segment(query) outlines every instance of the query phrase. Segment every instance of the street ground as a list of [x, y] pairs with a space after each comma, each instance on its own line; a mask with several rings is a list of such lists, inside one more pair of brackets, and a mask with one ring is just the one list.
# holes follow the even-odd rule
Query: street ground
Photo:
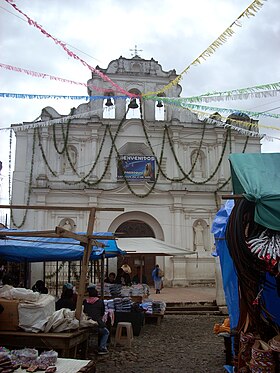
[[224, 345], [223, 338], [216, 336], [213, 332], [213, 327], [215, 323], [222, 323], [225, 316], [203, 315], [165, 315], [160, 326], [148, 323], [143, 327], [140, 335], [133, 340], [131, 349], [120, 347], [110, 347], [109, 355], [97, 356], [97, 373], [121, 372], [130, 373], [217, 373], [224, 372], [223, 367], [225, 360]]
[[[131, 349], [110, 346], [108, 355], [93, 357], [97, 360], [96, 373], [122, 372], [129, 373], [220, 373], [224, 372], [223, 367], [225, 363], [224, 340], [213, 333], [213, 328], [215, 323], [222, 323], [225, 317], [222, 315], [213, 315], [209, 313], [205, 315], [165, 315], [160, 326], [150, 322], [145, 324], [141, 331], [140, 335], [134, 338]], [[150, 297], [155, 300], [160, 300], [171, 303], [209, 303], [215, 301], [216, 289], [211, 287], [166, 288], [162, 290], [161, 294], [156, 295], [152, 288]]]

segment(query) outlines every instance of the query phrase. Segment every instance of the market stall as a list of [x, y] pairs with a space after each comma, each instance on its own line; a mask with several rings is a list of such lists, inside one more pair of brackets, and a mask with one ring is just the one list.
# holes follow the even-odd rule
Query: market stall
[[[87, 233], [74, 233], [59, 227], [52, 231], [28, 231], [0, 230], [0, 253], [1, 257], [9, 261], [16, 261], [35, 262], [57, 260], [82, 260], [81, 273], [77, 298], [76, 311], [64, 312], [63, 317], [67, 324], [70, 318], [69, 332], [65, 332], [66, 328], [61, 329], [62, 333], [54, 333], [50, 332], [54, 324], [57, 324], [57, 320], [52, 320], [53, 324], [46, 330], [43, 329], [44, 333], [40, 333], [38, 329], [36, 330], [37, 334], [24, 331], [17, 331], [1, 332], [0, 337], [0, 343], [3, 347], [6, 344], [13, 347], [24, 347], [28, 345], [32, 346], [36, 345], [40, 348], [46, 348], [57, 349], [61, 356], [69, 356], [76, 357], [76, 353], [78, 346], [82, 346], [82, 350], [86, 355], [89, 332], [88, 329], [80, 329], [82, 318], [82, 303], [84, 296], [86, 280], [86, 275], [90, 258], [95, 259], [101, 258], [104, 264], [105, 257], [112, 257], [123, 253], [118, 248], [115, 242], [113, 234], [108, 233], [102, 234], [94, 234], [93, 230], [96, 208], [80, 208], [89, 211], [89, 219]], [[78, 209], [69, 207], [39, 206], [28, 206], [28, 208], [52, 210], [50, 209]], [[10, 208], [25, 208], [25, 206], [0, 206]], [[0, 316], [4, 318], [11, 315], [5, 315], [5, 306], [4, 311]], [[7, 287], [7, 292], [12, 291], [11, 287]], [[14, 297], [12, 296], [9, 300], [13, 301]], [[53, 299], [49, 302], [54, 304]], [[124, 209], [115, 209], [122, 211]], [[13, 332], [13, 338], [10, 337]], [[6, 310], [9, 309], [6, 305]], [[73, 327], [75, 321], [75, 327]]]
[[279, 248], [280, 240], [280, 179], [279, 174], [280, 154], [269, 154], [230, 154], [230, 160], [234, 195], [226, 198], [233, 198], [234, 202], [229, 200], [217, 214], [211, 231], [214, 233], [217, 252], [220, 258], [225, 296], [230, 318], [232, 358], [232, 364], [227, 368], [232, 372], [234, 365], [237, 372], [279, 372], [280, 349], [276, 342], [280, 339], [279, 331], [280, 325], [280, 296], [279, 267], [280, 253]]

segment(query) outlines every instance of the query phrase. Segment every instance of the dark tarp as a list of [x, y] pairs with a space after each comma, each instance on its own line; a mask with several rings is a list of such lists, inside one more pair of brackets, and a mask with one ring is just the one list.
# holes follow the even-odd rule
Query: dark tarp
[[255, 222], [267, 228], [279, 231], [280, 229], [280, 153], [243, 153], [241, 154], [230, 154], [229, 159], [231, 167], [231, 171], [233, 190], [234, 194], [243, 194], [246, 199], [255, 203], [255, 214], [254, 218]]
[[[78, 241], [70, 238], [57, 238], [13, 236], [8, 235], [9, 232], [19, 232], [19, 230], [10, 230], [2, 229], [1, 232], [7, 232], [7, 236], [0, 236], [0, 257], [8, 261], [17, 262], [26, 262], [61, 261], [75, 261], [82, 260], [84, 251], [84, 247], [80, 245]], [[104, 249], [99, 247], [93, 246], [90, 260], [100, 259], [104, 252], [106, 258], [114, 257], [118, 255], [123, 255], [126, 253], [120, 249], [119, 249], [115, 240], [102, 240], [102, 236], [113, 236], [113, 233], [103, 232], [95, 232], [94, 235], [100, 235], [101, 239], [96, 241], [103, 243], [105, 245]]]

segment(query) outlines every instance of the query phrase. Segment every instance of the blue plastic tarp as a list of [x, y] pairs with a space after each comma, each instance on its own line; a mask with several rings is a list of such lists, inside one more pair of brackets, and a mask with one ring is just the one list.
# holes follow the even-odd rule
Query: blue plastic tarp
[[[1, 232], [7, 232], [6, 236], [0, 236], [0, 256], [5, 260], [15, 262], [21, 262], [25, 261], [30, 262], [57, 261], [71, 261], [82, 260], [84, 249], [84, 247], [80, 245], [78, 241], [70, 238], [56, 238], [12, 236], [7, 235], [10, 232], [19, 232], [19, 230], [1, 230]], [[106, 246], [103, 248], [93, 246], [90, 260], [96, 260], [101, 258], [104, 252], [105, 257], [108, 258], [126, 254], [123, 250], [119, 249], [115, 240], [102, 240], [102, 235], [103, 236], [113, 236], [113, 233], [107, 232], [95, 232], [94, 235], [99, 235], [101, 238], [96, 240]], [[81, 235], [85, 233], [77, 233]]]
[[220, 263], [222, 275], [222, 279], [226, 302], [228, 309], [230, 320], [231, 330], [237, 326], [239, 318], [239, 307], [238, 284], [238, 280], [234, 264], [229, 252], [225, 238], [226, 226], [234, 204], [233, 200], [228, 200], [222, 208], [218, 212], [213, 222], [211, 231], [214, 235], [215, 239], [216, 252], [220, 259]]

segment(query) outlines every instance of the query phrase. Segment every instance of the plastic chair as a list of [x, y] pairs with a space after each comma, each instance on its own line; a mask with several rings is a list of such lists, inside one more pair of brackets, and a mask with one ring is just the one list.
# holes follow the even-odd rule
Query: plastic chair
[[129, 322], [118, 322], [116, 330], [114, 345], [115, 346], [118, 344], [131, 348], [131, 344], [133, 339], [133, 333], [132, 324]]

